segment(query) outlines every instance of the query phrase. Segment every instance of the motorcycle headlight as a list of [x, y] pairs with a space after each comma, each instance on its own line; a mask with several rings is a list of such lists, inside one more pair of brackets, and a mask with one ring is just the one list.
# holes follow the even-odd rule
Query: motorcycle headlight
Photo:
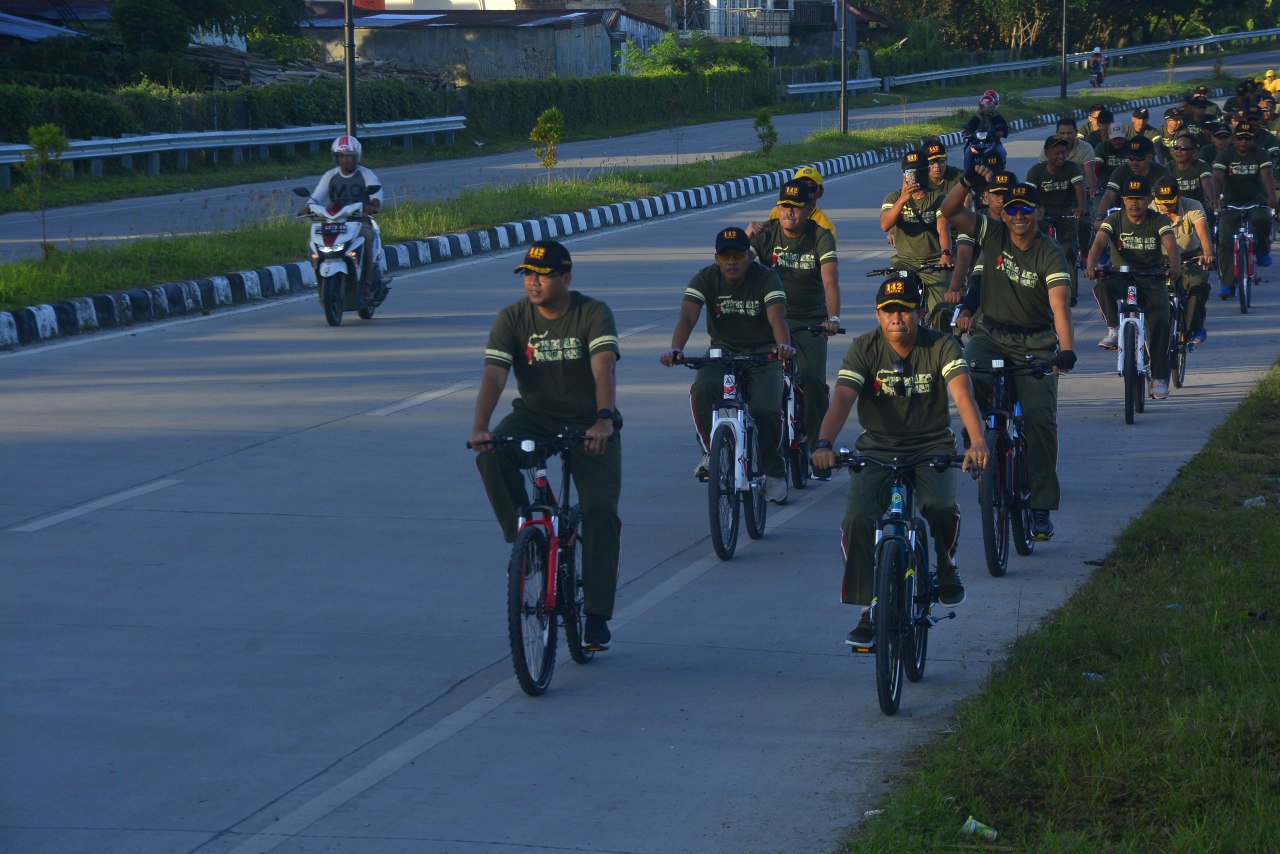
[[341, 254], [345, 248], [345, 243], [336, 243], [331, 246], [326, 246], [321, 249], [322, 253], [327, 255], [336, 254]]

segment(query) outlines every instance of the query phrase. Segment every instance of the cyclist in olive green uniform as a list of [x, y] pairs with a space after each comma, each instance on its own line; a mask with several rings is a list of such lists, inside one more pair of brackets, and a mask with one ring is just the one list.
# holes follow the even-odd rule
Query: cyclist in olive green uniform
[[1217, 202], [1213, 190], [1211, 164], [1198, 158], [1198, 147], [1190, 134], [1183, 133], [1176, 138], [1171, 148], [1173, 156], [1172, 162], [1168, 165], [1171, 175], [1178, 183], [1179, 193], [1182, 198], [1195, 200], [1207, 209], [1212, 201]]
[[1144, 107], [1138, 107], [1132, 111], [1130, 124], [1126, 129], [1126, 136], [1130, 138], [1139, 135], [1145, 136], [1154, 142], [1156, 138], [1160, 136], [1160, 131], [1152, 126], [1149, 121], [1149, 110]]
[[1234, 235], [1245, 212], [1229, 210], [1228, 206], [1264, 205], [1247, 213], [1255, 235], [1255, 253], [1258, 265], [1269, 266], [1272, 262], [1270, 251], [1271, 222], [1277, 199], [1271, 159], [1266, 153], [1256, 149], [1254, 145], [1256, 125], [1242, 121], [1235, 127], [1233, 147], [1219, 154], [1213, 164], [1215, 195], [1222, 195], [1219, 217], [1218, 252], [1220, 280], [1220, 296], [1226, 300], [1234, 296], [1235, 277], [1232, 251]]
[[912, 150], [902, 158], [903, 179], [902, 187], [887, 194], [882, 204], [879, 223], [882, 231], [895, 230], [895, 255], [890, 258], [890, 266], [917, 272], [926, 286], [926, 302], [929, 310], [927, 325], [934, 329], [949, 330], [950, 312], [945, 297], [948, 275], [943, 271], [919, 272], [922, 267], [938, 264], [947, 267], [953, 266], [950, 232], [945, 221], [938, 216], [937, 205], [941, 196], [929, 190], [925, 159], [921, 151]]
[[1044, 150], [1048, 159], [1032, 166], [1027, 175], [1026, 182], [1038, 188], [1044, 210], [1043, 225], [1053, 225], [1057, 241], [1067, 257], [1071, 276], [1071, 306], [1076, 305], [1078, 300], [1078, 281], [1077, 268], [1079, 220], [1086, 212], [1085, 184], [1084, 177], [1076, 163], [1066, 160], [1067, 142], [1055, 134], [1045, 139]]
[[[659, 355], [660, 362], [668, 368], [679, 361], [704, 305], [708, 306], [706, 326], [713, 348], [719, 348], [729, 355], [774, 352], [781, 360], [794, 356], [786, 320], [786, 296], [777, 272], [752, 260], [751, 245], [743, 228], [728, 227], [717, 234], [715, 262], [696, 273], [686, 289], [670, 349]], [[779, 451], [781, 432], [782, 366], [780, 361], [747, 367], [743, 377], [750, 403], [750, 412], [760, 432], [761, 467], [766, 475], [766, 499], [783, 502], [787, 495], [784, 463]], [[690, 390], [692, 414], [704, 457], [694, 473], [700, 480], [706, 480], [712, 411], [723, 401], [723, 366], [711, 363], [698, 370]]]
[[839, 330], [840, 295], [835, 235], [810, 219], [814, 202], [809, 185], [802, 181], [791, 181], [780, 188], [778, 204], [781, 218], [761, 224], [755, 223], [748, 230], [752, 249], [760, 263], [776, 271], [783, 284], [786, 295], [786, 318], [789, 326], [818, 325], [824, 329], [822, 335], [798, 334], [789, 342], [796, 350], [796, 374], [804, 394], [804, 433], [809, 436], [815, 435], [826, 412], [829, 390], [826, 382], [827, 338]]
[[1152, 209], [1167, 216], [1170, 220], [1183, 263], [1182, 287], [1185, 292], [1183, 327], [1191, 337], [1192, 343], [1197, 345], [1205, 343], [1207, 334], [1204, 323], [1209, 291], [1207, 272], [1214, 262], [1213, 250], [1208, 221], [1204, 208], [1198, 201], [1180, 194], [1178, 182], [1169, 176], [1158, 180], [1152, 187], [1153, 200]]
[[[835, 239], [836, 229], [824, 212], [815, 205], [825, 193], [821, 174], [815, 167], [805, 166], [797, 169], [793, 176], [792, 181], [803, 181], [812, 185], [815, 206], [810, 218], [821, 227], [830, 231]], [[779, 218], [781, 208], [775, 204], [769, 215], [769, 219], [774, 220]], [[748, 232], [753, 234], [753, 230], [749, 227]]]
[[[856, 402], [862, 433], [854, 443], [859, 452], [877, 458], [911, 458], [955, 453], [955, 438], [950, 429], [949, 393], [969, 434], [978, 438], [965, 452], [965, 470], [979, 470], [986, 465], [987, 451], [965, 361], [954, 336], [919, 326], [921, 288], [918, 276], [906, 271], [881, 283], [876, 300], [877, 329], [853, 340], [843, 360], [831, 405], [811, 458], [815, 469], [829, 469], [835, 462], [832, 446]], [[851, 476], [841, 530], [845, 562], [841, 602], [863, 606], [862, 618], [847, 638], [849, 643], [865, 647], [875, 639], [872, 618], [875, 528], [886, 504], [884, 489], [889, 477], [882, 468], [868, 468]], [[966, 594], [954, 561], [959, 525], [959, 511], [955, 501], [955, 472], [920, 466], [914, 474], [918, 506], [932, 533], [937, 561], [940, 603], [951, 608], [962, 603]]]
[[[607, 650], [611, 639], [607, 621], [612, 617], [616, 589], [621, 525], [618, 510], [622, 471], [620, 440], [622, 419], [616, 408], [615, 362], [620, 358], [619, 341], [612, 313], [606, 304], [570, 290], [573, 263], [565, 246], [552, 240], [533, 243], [515, 272], [522, 274], [526, 298], [504, 308], [495, 319], [485, 351], [484, 369], [476, 401], [470, 443], [478, 452], [476, 461], [487, 495], [507, 542], [515, 541], [519, 508], [529, 504], [522, 467], [528, 460], [515, 448], [492, 449], [493, 435], [511, 435], [521, 438], [550, 439], [567, 427], [587, 432], [585, 444], [572, 450], [573, 478], [580, 496], [586, 623], [582, 645], [593, 651]], [[489, 423], [510, 374], [514, 369], [519, 394], [510, 413], [490, 432]]]
[[1123, 209], [1109, 216], [1101, 225], [1087, 259], [1086, 276], [1096, 281], [1094, 293], [1108, 326], [1107, 335], [1098, 345], [1106, 349], [1117, 349], [1119, 314], [1117, 304], [1121, 288], [1128, 284], [1115, 278], [1105, 279], [1098, 268], [1102, 253], [1110, 248], [1112, 265], [1128, 266], [1131, 271], [1142, 275], [1137, 284], [1146, 324], [1146, 335], [1151, 356], [1152, 396], [1158, 399], [1167, 398], [1170, 369], [1167, 347], [1157, 343], [1168, 341], [1169, 307], [1162, 268], [1166, 261], [1170, 269], [1169, 278], [1181, 278], [1181, 256], [1169, 218], [1150, 209], [1150, 185], [1145, 177], [1135, 176], [1128, 179], [1121, 191]]
[[960, 168], [948, 165], [946, 148], [938, 138], [927, 138], [923, 147], [923, 153], [928, 169], [928, 190], [945, 196], [958, 182], [963, 173]]
[[[980, 296], [981, 319], [973, 325], [965, 354], [966, 361], [987, 366], [996, 357], [1019, 363], [1028, 355], [1039, 361], [1052, 363], [1059, 371], [1069, 371], [1076, 364], [1070, 308], [1070, 271], [1062, 249], [1038, 229], [1039, 191], [1027, 183], [1014, 186], [1004, 200], [1000, 221], [965, 210], [966, 192], [981, 191], [992, 174], [979, 168], [945, 199], [941, 210], [955, 228], [974, 237], [981, 249], [984, 268]], [[1022, 408], [1027, 442], [1034, 538], [1043, 541], [1052, 538], [1054, 530], [1049, 514], [1060, 505], [1060, 487], [1056, 469], [1057, 447], [1057, 371], [1040, 379], [1024, 373], [1014, 377], [1016, 393]], [[980, 402], [990, 400], [990, 382], [979, 376], [975, 381]]]
[[1153, 162], [1154, 150], [1152, 143], [1144, 137], [1133, 137], [1126, 141], [1124, 148], [1125, 162], [1114, 170], [1110, 176], [1099, 204], [1099, 212], [1095, 217], [1095, 221], [1100, 221], [1104, 212], [1117, 203], [1121, 189], [1131, 177], [1140, 176], [1146, 178], [1149, 183], [1170, 174], [1165, 166]]

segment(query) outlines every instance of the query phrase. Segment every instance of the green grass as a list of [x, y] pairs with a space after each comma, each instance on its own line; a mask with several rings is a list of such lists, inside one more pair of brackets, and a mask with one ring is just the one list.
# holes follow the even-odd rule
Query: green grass
[[[851, 131], [846, 137], [834, 130], [816, 133], [802, 143], [779, 145], [768, 155], [757, 151], [723, 159], [686, 162], [681, 166], [609, 172], [582, 179], [482, 188], [440, 202], [395, 204], [379, 217], [385, 243], [390, 243], [432, 235], [488, 227], [510, 221], [565, 212], [687, 188], [886, 146], [908, 143], [957, 129], [970, 114], [959, 110], [950, 117], [883, 128]], [[300, 260], [307, 232], [303, 222], [275, 220], [234, 230], [194, 236], [174, 236], [133, 241], [118, 246], [58, 251], [48, 264], [33, 260], [17, 261], [0, 266], [0, 311], [164, 282], [202, 277]], [[1065, 102], [1026, 100], [1011, 94], [1001, 109], [1009, 119], [1061, 112], [1065, 107], [1082, 108], [1093, 102], [1093, 95], [1077, 96]], [[1112, 90], [1111, 101], [1185, 91], [1187, 83], [1136, 90]], [[290, 175], [312, 179], [326, 167], [326, 161], [302, 165]], [[271, 164], [254, 164], [253, 169], [269, 169]]]
[[[1280, 369], [1277, 365], [1149, 509], [1128, 527], [1103, 565], [1040, 629], [1017, 640], [1006, 664], [959, 710], [953, 734], [915, 756], [915, 768], [846, 848], [860, 852], [908, 852], [963, 847], [1043, 852], [1273, 852], [1280, 837], [1280, 520]], [[969, 814], [1000, 831], [995, 843], [977, 843], [959, 830]], [[1265, 507], [1243, 508], [1243, 500], [1264, 495]], [[1103, 675], [1100, 681], [1082, 677], [1084, 671]]]

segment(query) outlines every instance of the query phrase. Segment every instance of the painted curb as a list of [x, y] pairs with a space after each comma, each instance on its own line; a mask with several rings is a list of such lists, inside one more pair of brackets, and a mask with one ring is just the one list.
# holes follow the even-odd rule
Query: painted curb
[[[220, 307], [250, 303], [315, 288], [314, 271], [308, 262], [300, 261], [270, 267], [75, 299], [0, 312], [0, 347], [8, 348], [57, 339], [91, 331], [123, 328], [145, 322], [196, 313], [206, 314]], [[671, 215], [690, 209], [705, 208], [776, 191], [793, 174], [790, 168], [635, 200], [609, 204], [582, 211], [513, 222], [481, 230], [436, 236], [384, 246], [389, 272], [432, 265], [532, 243]], [[809, 163], [825, 177], [847, 174], [897, 160], [909, 150], [905, 144]], [[1056, 123], [1058, 113], [1011, 121], [1011, 130], [1020, 131]], [[1167, 98], [1143, 98], [1112, 106], [1113, 113], [1166, 102]], [[951, 149], [962, 141], [958, 131], [942, 135], [942, 143]], [[1221, 97], [1224, 90], [1214, 90], [1213, 97]]]

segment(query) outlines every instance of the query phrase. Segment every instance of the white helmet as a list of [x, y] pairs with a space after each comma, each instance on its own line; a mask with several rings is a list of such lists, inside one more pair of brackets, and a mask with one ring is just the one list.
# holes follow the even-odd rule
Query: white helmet
[[361, 160], [362, 146], [356, 137], [347, 135], [336, 137], [331, 146], [331, 152], [334, 157], [336, 164], [337, 156], [341, 154], [349, 154], [354, 155], [357, 165]]
[[1092, 53], [1096, 54], [1100, 54], [1102, 52], [1100, 46], [1099, 47], [1095, 47], [1092, 52]]

